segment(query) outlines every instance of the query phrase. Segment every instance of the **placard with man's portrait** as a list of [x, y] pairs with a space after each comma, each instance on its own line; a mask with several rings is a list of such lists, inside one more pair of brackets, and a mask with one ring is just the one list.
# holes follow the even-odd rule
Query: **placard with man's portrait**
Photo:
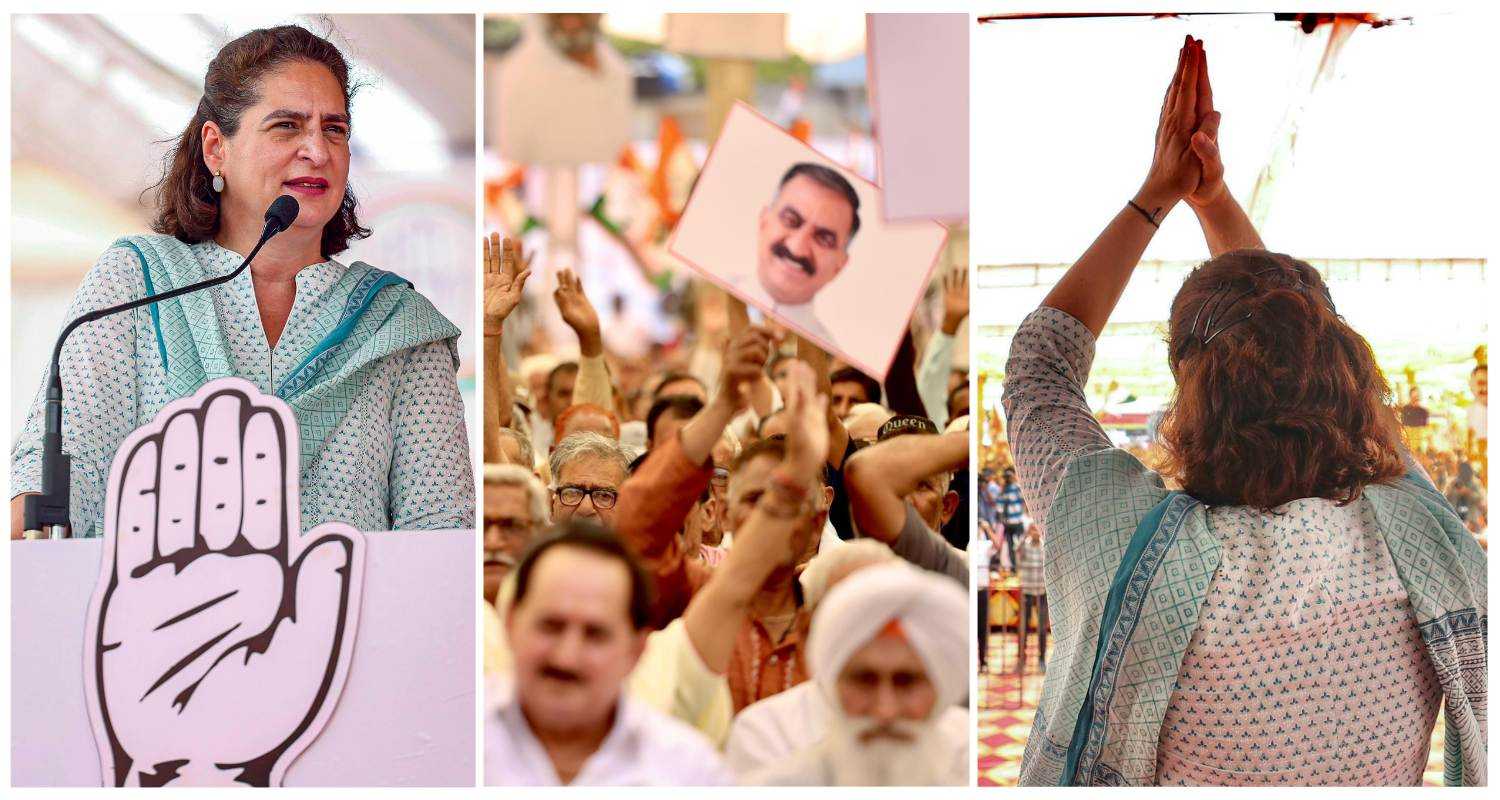
[[732, 110], [706, 163], [668, 249], [707, 279], [872, 376], [884, 378], [906, 326], [947, 238], [946, 227], [931, 221], [886, 223], [881, 189], [830, 160], [741, 103]]

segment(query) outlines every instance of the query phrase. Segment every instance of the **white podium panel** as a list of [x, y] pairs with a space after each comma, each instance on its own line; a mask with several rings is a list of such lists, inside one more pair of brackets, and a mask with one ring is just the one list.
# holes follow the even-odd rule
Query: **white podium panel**
[[[467, 531], [440, 532], [380, 532], [367, 534], [363, 594], [352, 664], [337, 707], [323, 732], [286, 772], [285, 786], [475, 786], [476, 655], [474, 623], [477, 605], [474, 533]], [[102, 539], [11, 542], [11, 773], [13, 786], [101, 786], [100, 764], [85, 704], [83, 651], [86, 612], [98, 576]]]

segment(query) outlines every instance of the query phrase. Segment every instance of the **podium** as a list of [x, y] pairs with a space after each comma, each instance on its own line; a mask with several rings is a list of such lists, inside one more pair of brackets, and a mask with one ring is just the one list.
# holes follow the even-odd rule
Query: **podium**
[[[475, 533], [470, 531], [367, 533], [363, 595], [351, 667], [337, 707], [323, 732], [286, 772], [285, 786], [475, 786], [476, 679], [475, 622], [478, 607]], [[102, 786], [100, 763], [85, 703], [83, 650], [87, 609], [99, 571], [103, 539], [11, 542], [11, 773], [13, 786]]]

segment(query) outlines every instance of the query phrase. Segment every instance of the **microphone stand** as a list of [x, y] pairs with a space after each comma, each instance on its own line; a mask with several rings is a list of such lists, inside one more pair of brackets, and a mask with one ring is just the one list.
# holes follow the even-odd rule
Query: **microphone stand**
[[259, 240], [239, 266], [228, 274], [87, 313], [69, 322], [57, 339], [51, 359], [46, 396], [42, 467], [42, 490], [40, 494], [29, 494], [24, 497], [24, 539], [70, 539], [70, 456], [62, 450], [62, 384], [60, 376], [60, 361], [62, 349], [68, 336], [80, 326], [105, 317], [229, 282], [243, 272], [269, 239], [289, 226], [296, 216], [294, 203], [289, 219], [284, 213], [274, 216], [268, 210], [266, 226]]

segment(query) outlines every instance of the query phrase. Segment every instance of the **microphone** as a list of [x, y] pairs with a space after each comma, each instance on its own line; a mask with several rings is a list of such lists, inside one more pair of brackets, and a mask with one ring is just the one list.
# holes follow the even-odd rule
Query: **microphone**
[[84, 314], [65, 325], [55, 344], [49, 369], [43, 441], [42, 490], [40, 494], [28, 494], [24, 500], [24, 536], [29, 539], [46, 538], [57, 539], [68, 538], [70, 529], [69, 507], [70, 499], [70, 456], [62, 451], [62, 385], [60, 377], [60, 357], [65, 341], [72, 332], [82, 325], [105, 317], [229, 282], [244, 271], [269, 239], [291, 226], [300, 211], [296, 198], [282, 194], [267, 208], [263, 231], [257, 243], [239, 266], [228, 274]]

